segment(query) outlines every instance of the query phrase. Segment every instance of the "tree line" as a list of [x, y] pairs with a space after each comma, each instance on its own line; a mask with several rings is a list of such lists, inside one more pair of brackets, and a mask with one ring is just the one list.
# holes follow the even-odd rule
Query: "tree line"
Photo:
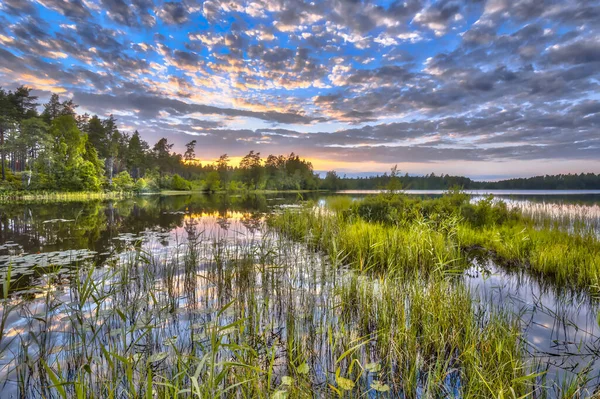
[[457, 187], [464, 189], [515, 189], [534, 190], [538, 189], [553, 190], [595, 190], [600, 189], [600, 174], [589, 173], [549, 175], [526, 178], [515, 178], [496, 181], [475, 181], [467, 177], [444, 174], [437, 175], [433, 173], [423, 176], [417, 176], [401, 175], [394, 172], [390, 174], [386, 173], [380, 175], [364, 177], [353, 177], [339, 176], [335, 171], [327, 172], [323, 186], [337, 190], [359, 190], [382, 189], [389, 187], [391, 183], [395, 181], [397, 185], [403, 189], [420, 190], [444, 190]]
[[0, 162], [1, 172], [0, 191], [93, 191], [108, 190], [131, 191], [188, 190], [193, 189], [211, 192], [226, 190], [231, 191], [264, 189], [271, 190], [303, 190], [380, 189], [392, 186], [407, 189], [448, 189], [456, 186], [465, 189], [600, 189], [600, 174], [567, 174], [511, 179], [494, 182], [479, 182], [466, 177], [445, 174], [418, 176], [400, 175], [395, 168], [389, 173], [366, 177], [340, 177], [336, 171], [328, 171], [323, 179], [313, 171], [312, 164], [293, 153], [289, 155], [269, 155], [263, 159], [258, 152], [251, 151], [234, 167], [228, 155], [223, 153], [216, 162], [201, 164], [196, 157], [196, 139], [187, 143], [184, 154], [175, 153], [167, 138], [161, 138], [152, 146], [142, 138], [137, 129], [133, 133], [120, 131], [113, 115], [103, 118], [75, 112], [78, 106], [71, 100], [61, 101], [59, 95], [53, 93], [40, 114], [37, 99], [28, 87], [22, 86], [12, 91], [0, 88]]
[[119, 131], [115, 117], [101, 118], [97, 115], [77, 114], [77, 105], [71, 100], [61, 100], [58, 94], [52, 94], [48, 102], [43, 105], [43, 111], [39, 114], [37, 98], [28, 87], [22, 86], [11, 92], [0, 88], [0, 159], [1, 173], [0, 190], [10, 191], [31, 190], [76, 191], [121, 190], [139, 191], [178, 190], [198, 189], [206, 191], [263, 189], [284, 190], [314, 190], [320, 187], [320, 179], [314, 172], [311, 163], [292, 153], [286, 156], [270, 155], [263, 160], [258, 152], [251, 151], [243, 158], [238, 166], [232, 166], [228, 155], [224, 154], [215, 162], [202, 165], [196, 158], [196, 139], [187, 143], [184, 154], [175, 153], [167, 138], [161, 138], [152, 146], [142, 138], [137, 130], [132, 133]]

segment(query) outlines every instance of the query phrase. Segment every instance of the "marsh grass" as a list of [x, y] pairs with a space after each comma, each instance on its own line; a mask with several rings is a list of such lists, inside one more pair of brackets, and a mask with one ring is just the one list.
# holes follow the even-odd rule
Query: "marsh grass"
[[431, 199], [408, 198], [400, 195], [384, 195], [351, 202], [344, 199], [331, 199], [325, 207], [316, 210], [311, 206], [295, 215], [288, 212], [273, 219], [272, 224], [281, 231], [293, 237], [303, 236], [302, 231], [306, 231], [309, 243], [328, 252], [328, 241], [337, 238], [336, 246], [347, 253], [353, 266], [361, 269], [363, 265], [401, 270], [431, 270], [439, 266], [458, 268], [468, 266], [460, 252], [473, 249], [486, 250], [499, 262], [507, 266], [520, 268], [552, 280], [557, 284], [586, 289], [595, 294], [600, 291], [600, 231], [595, 221], [598, 216], [593, 210], [582, 210], [575, 206], [564, 211], [564, 206], [535, 205], [531, 208], [512, 206], [488, 196], [472, 204], [467, 196], [459, 192], [450, 192], [441, 198]]
[[47, 192], [22, 192], [0, 193], [0, 203], [42, 202], [67, 202], [72, 201], [77, 202], [91, 200], [103, 200], [124, 198], [133, 196], [133, 193], [115, 191], [103, 192]]
[[[3, 302], [0, 369], [1, 393], [18, 397], [74, 398], [281, 398], [338, 397], [463, 398], [582, 397], [587, 394], [585, 374], [545, 384], [544, 365], [528, 360], [519, 315], [488, 308], [465, 285], [459, 275], [470, 264], [462, 251], [464, 222], [459, 214], [434, 215], [431, 209], [446, 209], [447, 204], [430, 204], [404, 218], [397, 209], [390, 214], [379, 213], [385, 220], [366, 220], [375, 214], [354, 201], [340, 200], [331, 208], [308, 207], [273, 214], [265, 224], [255, 223], [233, 235], [189, 217], [183, 226], [186, 235], [167, 247], [158, 242], [133, 243], [99, 269], [84, 262], [74, 269], [67, 280], [49, 275], [34, 297], [9, 293], [9, 277]], [[515, 220], [504, 210], [474, 209], [475, 231], [485, 231], [481, 220]]]
[[600, 292], [600, 242], [595, 235], [587, 234], [577, 234], [558, 229], [537, 228], [534, 226], [517, 225], [513, 226], [492, 226], [477, 230], [463, 226], [458, 231], [458, 239], [461, 245], [467, 247], [480, 246], [490, 250], [499, 262], [511, 267], [523, 268], [544, 277], [554, 280], [556, 284], [587, 289], [594, 293]]
[[467, 290], [440, 275], [422, 279], [419, 275], [373, 279], [363, 274], [335, 269], [319, 255], [264, 228], [252, 236], [231, 240], [218, 236], [206, 237], [201, 225], [187, 228], [197, 232], [196, 237], [163, 253], [134, 249], [115, 260], [111, 266], [98, 269], [82, 265], [74, 272], [67, 285], [59, 285], [51, 277], [39, 298], [20, 302], [15, 311], [24, 322], [6, 329], [15, 342], [6, 347], [13, 358], [3, 364], [2, 377], [16, 395], [24, 397], [207, 397], [359, 397], [363, 395], [415, 398], [426, 392], [428, 396], [487, 397], [502, 394], [508, 397], [535, 390], [526, 364], [520, 356], [520, 343], [516, 322], [507, 315], [479, 315]]

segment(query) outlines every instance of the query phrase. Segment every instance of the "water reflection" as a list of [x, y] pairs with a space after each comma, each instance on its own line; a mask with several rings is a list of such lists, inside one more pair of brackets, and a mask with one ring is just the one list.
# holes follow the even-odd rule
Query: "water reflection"
[[589, 381], [587, 386], [594, 387], [600, 383], [600, 330], [598, 314], [600, 308], [598, 302], [584, 293], [556, 285], [546, 280], [534, 277], [521, 270], [511, 270], [499, 268], [490, 257], [480, 253], [473, 255], [473, 267], [464, 273], [464, 280], [472, 290], [474, 296], [480, 298], [481, 309], [512, 313], [520, 315], [524, 341], [529, 354], [546, 372], [546, 378], [550, 385], [562, 380], [560, 377], [575, 378], [575, 374], [586, 370]]
[[[354, 326], [341, 324], [336, 308], [340, 304], [335, 289], [336, 280], [344, 278], [346, 272], [332, 273], [318, 256], [299, 245], [285, 245], [276, 253], [268, 243], [280, 238], [266, 235], [261, 225], [265, 215], [274, 208], [298, 203], [298, 196], [186, 196], [140, 197], [121, 201], [54, 204], [7, 205], [2, 207], [0, 219], [0, 268], [10, 263], [16, 268], [16, 284], [11, 287], [30, 302], [18, 313], [10, 314], [7, 337], [19, 337], [7, 353], [19, 354], [24, 343], [32, 354], [44, 351], [54, 360], [61, 356], [65, 362], [75, 362], [83, 349], [72, 337], [74, 315], [83, 314], [85, 326], [98, 325], [107, 343], [120, 350], [141, 336], [139, 353], [172, 353], [175, 348], [188, 350], [190, 343], [205, 342], [207, 332], [203, 326], [216, 319], [217, 310], [233, 299], [238, 301], [223, 317], [223, 323], [246, 318], [256, 332], [255, 350], [264, 358], [274, 346], [280, 376], [285, 374], [286, 338], [291, 335], [319, 359], [310, 365], [314, 372], [314, 386], [326, 388], [337, 358], [328, 346], [327, 328], [351, 331]], [[587, 369], [591, 387], [599, 383], [600, 330], [597, 319], [598, 307], [596, 301], [582, 293], [558, 287], [547, 281], [496, 267], [492, 259], [481, 256], [473, 258], [474, 267], [466, 272], [464, 278], [483, 309], [518, 313], [522, 317], [523, 334], [530, 356], [547, 371], [545, 382], [549, 385]], [[94, 278], [100, 281], [113, 278], [113, 270], [120, 264], [134, 264], [123, 284], [131, 288], [106, 298], [95, 314], [93, 303], [85, 303], [79, 311], [69, 305], [77, 298], [70, 284], [68, 266], [95, 262]], [[537, 216], [548, 210], [585, 223], [597, 216], [597, 205], [571, 205], [558, 198], [552, 203], [515, 200], [511, 203]], [[22, 358], [6, 356], [0, 360], [5, 377], [14, 382]], [[154, 306], [147, 296], [150, 286], [157, 289], [162, 310], [153, 313]], [[125, 324], [115, 312], [121, 302], [128, 304]], [[19, 389], [9, 383], [0, 393], [2, 397]], [[49, 340], [44, 343], [29, 341], [29, 332]], [[199, 260], [193, 270], [187, 270], [190, 253]], [[145, 335], [139, 331], [150, 324], [152, 333]], [[455, 378], [450, 385], [455, 391], [460, 384]], [[301, 199], [320, 199], [315, 193]], [[49, 308], [46, 301], [50, 292], [53, 300]], [[50, 269], [57, 274], [51, 278], [45, 275]], [[148, 267], [141, 259], [151, 259]]]

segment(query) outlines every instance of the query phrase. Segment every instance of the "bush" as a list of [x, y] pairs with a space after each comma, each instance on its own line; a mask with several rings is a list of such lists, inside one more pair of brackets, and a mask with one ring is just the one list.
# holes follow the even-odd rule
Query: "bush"
[[177, 174], [176, 174], [172, 176], [171, 181], [170, 188], [173, 190], [184, 191], [191, 190], [192, 186], [191, 182], [183, 178]]
[[0, 191], [19, 191], [23, 189], [22, 179], [27, 177], [23, 173], [23, 175], [19, 172], [13, 174], [7, 167], [6, 172], [6, 181], [2, 182], [0, 179]]
[[515, 209], [510, 210], [504, 202], [495, 200], [492, 196], [486, 197], [475, 203], [471, 203], [469, 195], [458, 191], [451, 191], [440, 198], [423, 199], [413, 198], [398, 194], [384, 194], [368, 197], [353, 204], [347, 214], [354, 214], [365, 221], [390, 224], [396, 224], [411, 222], [418, 218], [422, 218], [427, 221], [438, 224], [443, 224], [444, 220], [456, 216], [473, 227], [479, 227], [501, 225], [515, 221], [519, 219], [519, 212]]
[[246, 189], [245, 185], [243, 183], [236, 181], [233, 180], [229, 182], [227, 186], [227, 191], [230, 192], [234, 192], [245, 191]]
[[221, 184], [219, 173], [216, 171], [212, 171], [207, 174], [205, 181], [204, 179], [204, 186], [203, 190], [207, 192], [215, 192], [219, 190], [220, 190]]
[[410, 206], [411, 200], [403, 195], [383, 194], [380, 195], [368, 197], [356, 204], [354, 209], [357, 215], [366, 221], [372, 222], [397, 223], [401, 220], [409, 216]]
[[122, 171], [113, 178], [113, 189], [120, 191], [133, 191], [135, 187], [135, 183], [127, 171]]
[[135, 182], [134, 187], [134, 191], [139, 193], [151, 191], [148, 183], [144, 178], [140, 178]]
[[148, 179], [146, 178], [147, 187], [147, 191], [150, 192], [158, 192], [160, 191], [160, 187], [156, 180], [152, 179]]

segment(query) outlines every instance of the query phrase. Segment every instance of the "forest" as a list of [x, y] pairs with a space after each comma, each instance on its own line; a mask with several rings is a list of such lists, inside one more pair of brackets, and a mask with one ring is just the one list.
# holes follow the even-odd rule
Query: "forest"
[[37, 99], [27, 87], [22, 86], [14, 91], [7, 91], [0, 88], [0, 150], [2, 173], [0, 191], [99, 191], [103, 190], [149, 192], [164, 190], [200, 190], [210, 192], [266, 189], [277, 190], [314, 190], [319, 188], [319, 177], [314, 172], [311, 164], [293, 153], [286, 156], [269, 155], [264, 161], [257, 152], [251, 151], [241, 160], [238, 166], [232, 166], [228, 154], [222, 154], [216, 162], [202, 165], [196, 158], [196, 139], [187, 143], [184, 154], [176, 153], [167, 138], [162, 138], [152, 146], [141, 138], [137, 130], [132, 133], [123, 132], [118, 129], [116, 120], [112, 115], [104, 119], [96, 115], [76, 114], [77, 105], [71, 100], [62, 101], [57, 94], [53, 94], [48, 103], [43, 104], [43, 112], [39, 113]]
[[53, 93], [40, 114], [38, 100], [29, 87], [21, 86], [11, 92], [0, 88], [0, 144], [1, 170], [0, 193], [30, 191], [59, 192], [100, 191], [153, 192], [165, 190], [192, 190], [209, 192], [226, 191], [273, 190], [306, 190], [381, 189], [393, 186], [397, 189], [448, 189], [454, 187], [465, 189], [600, 189], [600, 174], [567, 174], [503, 180], [495, 182], [476, 181], [467, 177], [431, 174], [423, 176], [402, 175], [394, 168], [391, 173], [365, 177], [353, 177], [341, 176], [335, 171], [326, 172], [323, 178], [313, 170], [312, 164], [293, 153], [289, 155], [269, 155], [265, 158], [251, 149], [236, 166], [232, 164], [228, 155], [223, 153], [216, 162], [201, 164], [196, 155], [196, 140], [190, 140], [183, 155], [173, 151], [174, 144], [163, 137], [152, 146], [143, 139], [138, 131], [124, 132], [119, 130], [117, 120], [111, 115], [106, 118], [76, 112], [78, 105], [71, 100], [61, 100], [58, 94]]
[[397, 184], [403, 189], [420, 190], [444, 190], [455, 187], [459, 187], [463, 189], [492, 189], [496, 190], [509, 189], [536, 190], [540, 189], [549, 190], [593, 190], [600, 189], [600, 174], [588, 173], [551, 175], [508, 179], [496, 181], [478, 181], [462, 176], [453, 176], [446, 174], [437, 175], [433, 173], [423, 176], [410, 176], [406, 174], [402, 175], [393, 172], [374, 176], [362, 177], [353, 177], [339, 176], [334, 172], [328, 172], [326, 179], [329, 185], [334, 184], [337, 189], [367, 190], [372, 189], [381, 189], [387, 187], [392, 180], [397, 180]]

